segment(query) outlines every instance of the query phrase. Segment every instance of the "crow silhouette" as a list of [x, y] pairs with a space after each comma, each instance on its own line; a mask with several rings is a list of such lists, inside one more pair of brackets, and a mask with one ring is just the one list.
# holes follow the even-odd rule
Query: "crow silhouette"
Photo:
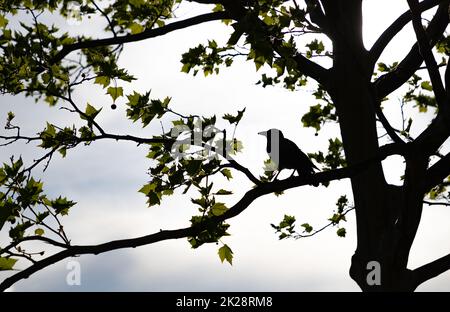
[[272, 129], [257, 133], [264, 136], [267, 138], [267, 145], [266, 149], [271, 159], [278, 167], [278, 172], [275, 177], [274, 181], [282, 169], [294, 169], [291, 176], [293, 175], [296, 170], [299, 175], [304, 175], [309, 176], [313, 174], [315, 169], [319, 170], [312, 162], [306, 154], [302, 152], [298, 146], [293, 142], [285, 137], [281, 131], [277, 129]]

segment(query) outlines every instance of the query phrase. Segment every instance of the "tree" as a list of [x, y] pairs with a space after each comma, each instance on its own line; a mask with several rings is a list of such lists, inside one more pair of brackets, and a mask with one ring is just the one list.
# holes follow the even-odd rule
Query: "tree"
[[[217, 243], [228, 232], [227, 220], [237, 216], [261, 196], [309, 184], [327, 185], [331, 181], [346, 178], [351, 180], [354, 205], [344, 196], [338, 199], [336, 211], [329, 221], [334, 226], [345, 220], [345, 214], [354, 208], [357, 224], [357, 244], [349, 274], [363, 291], [412, 291], [424, 282], [450, 269], [450, 254], [413, 270], [408, 269], [408, 257], [420, 222], [423, 205], [448, 204], [450, 156], [443, 145], [449, 136], [449, 72], [447, 62], [449, 43], [445, 30], [449, 22], [449, 2], [440, 0], [407, 0], [410, 9], [387, 27], [369, 51], [364, 47], [362, 32], [362, 0], [307, 0], [303, 2], [274, 0], [206, 0], [114, 1], [101, 5], [89, 0], [69, 1], [11, 0], [0, 3], [1, 91], [6, 94], [22, 94], [46, 101], [49, 105], [62, 108], [79, 117], [84, 125], [63, 126], [49, 123], [35, 136], [22, 134], [20, 126], [15, 124], [13, 111], [8, 114], [6, 128], [11, 134], [1, 136], [5, 145], [19, 141], [34, 142], [47, 153], [27, 166], [21, 158], [13, 157], [0, 169], [0, 228], [9, 229], [10, 243], [1, 248], [0, 270], [12, 269], [19, 258], [29, 260], [32, 265], [2, 281], [0, 288], [4, 290], [17, 281], [61, 260], [76, 255], [100, 253], [121, 248], [140, 246], [170, 239], [187, 238], [194, 249], [206, 243]], [[182, 72], [191, 73], [218, 74], [221, 66], [231, 66], [235, 58], [243, 56], [260, 68], [272, 68], [276, 74], [263, 73], [260, 82], [263, 86], [282, 84], [286, 89], [296, 90], [307, 84], [316, 88], [314, 95], [318, 101], [302, 119], [304, 127], [314, 127], [318, 133], [325, 122], [339, 122], [341, 139], [331, 139], [328, 153], [319, 152], [309, 155], [325, 169], [311, 176], [294, 176], [281, 180], [273, 180], [273, 168], [268, 160], [264, 176], [257, 177], [233, 158], [243, 144], [227, 131], [219, 128], [216, 116], [183, 115], [169, 108], [171, 98], [151, 99], [150, 92], [125, 94], [117, 82], [131, 82], [135, 78], [117, 63], [124, 44], [164, 35], [177, 30], [212, 21], [222, 21], [234, 29], [226, 45], [220, 47], [215, 40], [194, 47], [182, 55]], [[149, 206], [163, 204], [162, 200], [176, 192], [184, 192], [198, 208], [200, 214], [192, 217], [190, 227], [174, 230], [166, 230], [136, 238], [113, 241], [98, 245], [72, 245], [59, 219], [76, 203], [64, 197], [52, 198], [44, 193], [43, 183], [31, 175], [37, 166], [47, 166], [56, 151], [63, 156], [78, 146], [108, 139], [147, 145], [154, 166], [149, 170], [150, 181], [139, 190], [147, 197]], [[165, 118], [172, 121], [172, 127], [149, 138], [107, 132], [96, 120], [102, 109], [88, 103], [76, 103], [72, 96], [74, 90], [92, 82], [104, 88], [112, 100], [111, 109], [116, 109], [116, 99], [125, 98], [128, 118], [145, 126]], [[70, 35], [40, 21], [42, 12], [59, 14], [66, 18], [103, 17], [107, 23], [105, 37], [101, 39]], [[400, 105], [414, 104], [420, 112], [433, 111], [433, 117], [416, 137], [410, 132], [414, 117], [402, 117], [402, 128], [398, 130], [384, 113], [382, 105], [392, 93], [399, 88], [404, 91]], [[390, 65], [379, 60], [382, 53], [398, 32], [412, 21], [417, 40], [402, 60]], [[231, 190], [213, 187], [213, 180], [219, 175], [232, 179], [232, 171], [242, 172], [255, 186], [230, 208], [219, 200]], [[404, 158], [405, 169], [401, 186], [386, 183], [381, 161], [394, 154]], [[285, 216], [284, 220], [273, 226], [282, 239], [312, 235], [318, 233], [307, 223], [301, 225], [306, 234], [297, 232], [294, 216]], [[175, 9], [187, 1], [203, 5], [208, 13], [180, 20], [175, 18]], [[22, 246], [30, 241], [45, 242], [61, 250], [49, 256], [30, 253]], [[236, 127], [245, 113], [244, 109], [235, 114], [226, 114], [221, 118]], [[233, 254], [230, 247], [224, 244], [218, 250], [220, 260], [232, 262]], [[379, 267], [379, 281], [369, 282], [368, 270], [376, 262]], [[436, 12], [424, 28], [421, 13], [434, 8]], [[30, 22], [11, 23], [22, 14], [28, 14]], [[331, 68], [326, 68], [317, 56], [323, 56], [332, 61]], [[318, 35], [314, 40], [305, 43], [302, 36], [311, 33]], [[382, 126], [387, 135], [378, 135], [377, 124]], [[425, 69], [430, 79], [425, 80], [418, 74]], [[345, 237], [345, 229], [339, 226], [337, 234]], [[443, 55], [440, 64], [435, 60], [438, 53]], [[79, 55], [76, 61], [68, 57]], [[445, 66], [445, 75], [439, 70]]]

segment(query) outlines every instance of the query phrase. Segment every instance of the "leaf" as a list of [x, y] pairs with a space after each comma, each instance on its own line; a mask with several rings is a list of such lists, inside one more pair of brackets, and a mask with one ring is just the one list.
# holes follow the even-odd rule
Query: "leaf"
[[246, 109], [245, 107], [243, 110], [238, 111], [237, 115], [235, 116], [234, 116], [230, 114], [225, 114], [222, 118], [229, 121], [230, 124], [236, 123], [237, 125], [241, 119], [242, 118], [244, 113]]
[[296, 220], [295, 216], [285, 215], [282, 221], [280, 222], [279, 226], [280, 228], [284, 228], [293, 227]]
[[156, 186], [156, 184], [150, 183], [145, 185], [137, 192], [140, 192], [144, 194], [144, 195], [148, 195], [151, 191], [155, 190]]
[[12, 270], [14, 265], [17, 261], [17, 259], [9, 258], [0, 257], [0, 271], [11, 270]]
[[169, 182], [173, 185], [182, 185], [184, 181], [184, 175], [182, 170], [176, 170], [173, 174], [169, 175]]
[[102, 85], [104, 89], [105, 88], [109, 86], [108, 85], [110, 84], [110, 78], [106, 76], [97, 76], [94, 83]]
[[341, 220], [344, 221], [346, 221], [345, 215], [344, 215], [340, 213], [334, 213], [332, 217], [327, 220], [331, 221], [334, 224], [338, 224]]
[[0, 15], [0, 28], [5, 28], [8, 23], [8, 19], [7, 19], [2, 15]]
[[378, 71], [382, 72], [386, 72], [389, 71], [389, 68], [385, 63], [381, 62], [380, 62], [376, 65], [378, 65]]
[[225, 205], [224, 203], [216, 203], [212, 206], [211, 210], [212, 214], [216, 216], [219, 216], [225, 213], [228, 209]]
[[55, 209], [56, 214], [67, 215], [69, 211], [70, 208], [76, 204], [76, 202], [71, 201], [64, 197], [59, 196], [56, 200], [52, 200], [51, 202], [51, 206]]
[[336, 233], [338, 233], [336, 234], [340, 237], [345, 237], [346, 235], [346, 229], [344, 228], [339, 228]]
[[[5, 204], [6, 201], [4, 201], [0, 203], [0, 231], [3, 227], [5, 222], [9, 219], [13, 212], [11, 208], [12, 207], [7, 207]], [[3, 196], [3, 193], [0, 194]]]
[[145, 1], [143, 0], [129, 0], [129, 3], [136, 7], [140, 7], [140, 6], [145, 4]]
[[3, 169], [4, 168], [0, 168], [0, 184], [1, 186], [3, 182], [7, 179], [7, 175]]
[[[88, 118], [93, 119], [97, 116], [102, 109], [97, 110], [97, 109], [88, 103], [87, 104], [85, 111], [85, 114]], [[87, 119], [83, 116], [80, 117], [85, 120]]]
[[344, 195], [340, 196], [336, 203], [336, 205], [338, 208], [338, 213], [341, 214], [346, 206], [348, 205], [348, 200], [346, 196], [347, 195]]
[[224, 244], [218, 251], [219, 257], [222, 263], [223, 263], [225, 259], [228, 262], [232, 265], [233, 253], [231, 249], [228, 245]]
[[205, 209], [208, 207], [208, 204], [205, 198], [203, 197], [196, 199], [191, 199], [191, 202], [200, 206]]
[[42, 236], [44, 234], [44, 230], [40, 228], [38, 228], [35, 230], [35, 234], [39, 236]]
[[221, 189], [214, 194], [219, 195], [229, 195], [234, 194], [232, 193], [234, 192], [230, 191], [227, 190]]
[[193, 176], [197, 174], [200, 170], [202, 164], [202, 160], [200, 160], [192, 159], [191, 161], [190, 159], [186, 165], [186, 172], [191, 176]]
[[148, 199], [147, 204], [148, 202], [149, 207], [156, 205], [160, 205], [160, 196], [159, 198], [158, 193], [151, 191], [148, 195], [147, 193]]
[[129, 30], [130, 29], [132, 34], [136, 34], [141, 33], [144, 29], [145, 28], [141, 25], [135, 22], [133, 23], [129, 26]]
[[112, 98], [114, 102], [118, 97], [123, 96], [123, 88], [121, 87], [109, 87], [107, 90], [107, 94], [109, 94]]
[[215, 4], [215, 6], [213, 10], [211, 11], [216, 12], [224, 11], [224, 8], [222, 4]]
[[181, 70], [182, 71], [180, 72], [189, 73], [190, 70], [192, 66], [192, 64], [188, 63], [184, 64], [183, 65]]
[[48, 84], [49, 83], [51, 79], [51, 75], [49, 73], [45, 72], [42, 75], [42, 79], [45, 84]]
[[167, 189], [163, 191], [162, 194], [165, 195], [170, 196], [174, 194], [174, 191], [171, 189]]
[[428, 91], [432, 91], [433, 89], [430, 81], [423, 81], [421, 84], [421, 88]]
[[45, 131], [43, 131], [51, 137], [55, 137], [56, 133], [56, 131], [55, 127], [51, 124], [47, 122], [47, 126]]
[[7, 118], [7, 122], [9, 123], [15, 118], [15, 114], [14, 113], [10, 111], [9, 113], [8, 111]]
[[300, 226], [304, 227], [304, 232], [311, 233], [313, 229], [313, 227], [307, 223], [305, 223]]
[[63, 147], [61, 147], [58, 151], [62, 156], [64, 158], [66, 157], [67, 149], [65, 146]]
[[228, 179], [226, 180], [229, 180], [233, 178], [230, 170], [228, 169], [224, 169], [222, 171], [221, 169], [221, 173]]

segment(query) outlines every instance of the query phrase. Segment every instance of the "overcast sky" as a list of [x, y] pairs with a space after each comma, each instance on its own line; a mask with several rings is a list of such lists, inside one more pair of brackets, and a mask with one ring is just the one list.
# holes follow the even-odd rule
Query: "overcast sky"
[[[351, 199], [349, 181], [332, 182], [329, 188], [307, 186], [288, 191], [281, 197], [268, 195], [257, 200], [243, 213], [229, 222], [231, 236], [222, 239], [234, 250], [233, 266], [219, 261], [216, 245], [205, 245], [193, 251], [185, 238], [132, 249], [115, 251], [96, 256], [86, 256], [64, 260], [16, 284], [12, 289], [19, 291], [296, 291], [359, 291], [358, 287], [349, 277], [350, 260], [356, 245], [354, 214], [348, 214], [347, 238], [338, 238], [333, 228], [309, 239], [279, 241], [269, 224], [279, 222], [285, 214], [295, 215], [299, 224], [307, 222], [316, 227], [323, 225], [332, 213], [337, 198], [345, 193]], [[201, 74], [194, 78], [181, 72], [180, 55], [199, 43], [206, 43], [209, 38], [225, 43], [231, 30], [218, 21], [179, 31], [159, 38], [126, 45], [120, 63], [139, 79], [131, 84], [122, 84], [127, 94], [134, 90], [141, 92], [151, 89], [154, 97], [172, 96], [173, 108], [181, 112], [220, 116], [247, 107], [246, 113], [236, 134], [244, 143], [244, 151], [237, 159], [256, 175], [261, 174], [266, 140], [256, 132], [278, 127], [307, 153], [326, 149], [328, 138], [339, 137], [338, 126], [329, 124], [317, 138], [311, 129], [302, 128], [300, 118], [316, 100], [311, 96], [312, 88], [290, 93], [280, 87], [264, 88], [255, 85], [261, 73], [255, 73], [254, 63], [238, 61], [231, 68], [222, 70], [221, 75], [204, 78]], [[136, 191], [149, 180], [145, 173], [151, 163], [145, 157], [147, 149], [130, 143], [96, 142], [69, 152], [65, 160], [55, 156], [46, 173], [36, 172], [44, 180], [46, 192], [55, 195], [62, 194], [78, 202], [64, 222], [66, 231], [74, 244], [93, 244], [152, 233], [161, 229], [173, 229], [188, 226], [190, 217], [197, 213], [187, 196], [178, 195], [165, 199], [161, 206], [146, 208], [145, 197]], [[450, 211], [442, 206], [425, 207], [419, 232], [411, 254], [410, 269], [449, 253]], [[16, 113], [16, 123], [23, 126], [23, 133], [33, 134], [43, 129], [47, 120], [58, 125], [70, 125], [75, 121], [69, 113], [20, 97], [0, 97], [0, 116], [11, 110]], [[162, 131], [158, 121], [144, 130], [125, 119], [123, 102], [118, 101], [118, 110], [110, 110], [110, 99], [100, 94], [105, 91], [88, 87], [77, 90], [76, 99], [80, 104], [88, 101], [96, 107], [104, 107], [98, 119], [106, 130], [115, 133], [131, 133], [149, 137]], [[366, 0], [364, 20], [365, 42], [368, 48], [387, 25], [406, 10], [404, 1]], [[382, 59], [388, 63], [404, 56], [415, 39], [409, 25], [396, 39], [396, 45], [390, 45]], [[236, 192], [226, 200], [228, 205], [234, 204], [251, 185], [243, 176], [237, 174], [231, 183], [223, 182], [222, 186]], [[0, 150], [1, 161], [6, 161], [11, 154], [22, 155], [27, 162], [37, 157], [33, 146], [20, 144]], [[67, 263], [72, 260], [80, 261], [82, 274], [80, 287], [66, 285]], [[450, 272], [446, 273], [420, 286], [418, 290], [448, 290], [450, 286]], [[398, 184], [402, 167], [401, 162], [393, 157], [384, 163], [388, 180]], [[73, 31], [95, 33], [95, 26], [83, 25], [64, 25]], [[179, 12], [178, 18], [185, 18], [200, 12], [196, 6], [188, 6]], [[393, 105], [386, 107], [388, 113], [398, 116], [399, 110], [393, 97]], [[421, 115], [413, 131], [419, 131], [428, 117]], [[10, 273], [0, 273], [1, 279]]]

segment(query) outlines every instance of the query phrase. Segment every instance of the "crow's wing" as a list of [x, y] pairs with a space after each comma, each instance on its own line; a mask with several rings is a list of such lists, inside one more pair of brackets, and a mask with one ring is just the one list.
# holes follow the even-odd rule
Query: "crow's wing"
[[280, 144], [280, 158], [284, 164], [286, 168], [296, 169], [304, 172], [313, 173], [315, 169], [319, 170], [312, 162], [306, 154], [300, 150], [300, 149], [295, 143], [290, 140], [285, 138]]

